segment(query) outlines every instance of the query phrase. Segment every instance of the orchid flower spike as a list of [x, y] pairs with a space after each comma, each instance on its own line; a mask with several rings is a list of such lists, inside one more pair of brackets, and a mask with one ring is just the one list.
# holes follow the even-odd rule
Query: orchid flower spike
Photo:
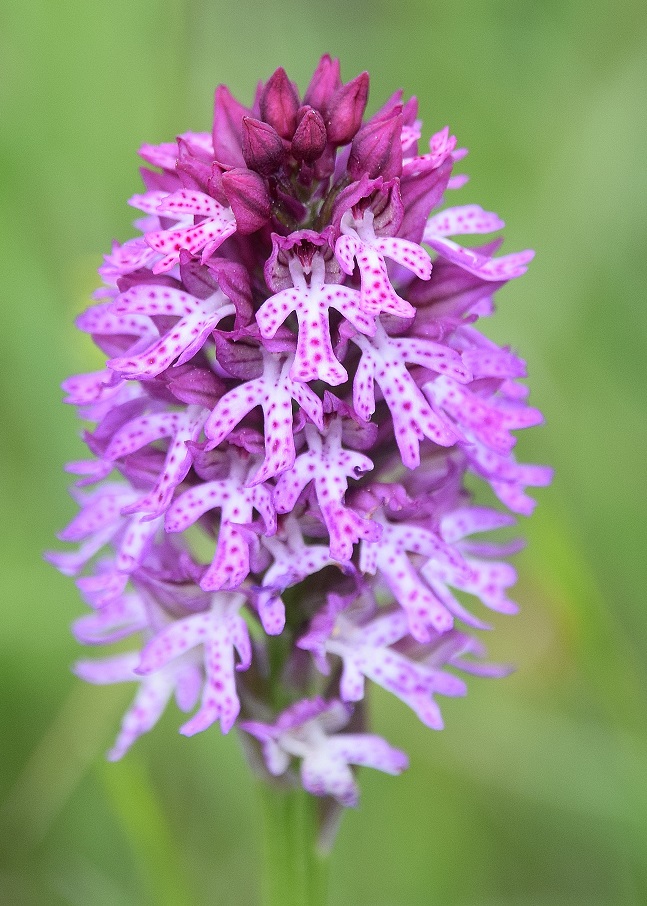
[[[303, 96], [282, 68], [268, 78], [249, 108], [218, 87], [212, 131], [183, 133], [174, 142], [143, 146], [145, 191], [129, 201], [139, 211], [138, 234], [109, 251], [99, 272], [105, 283], [77, 324], [107, 356], [104, 369], [66, 380], [67, 399], [93, 427], [84, 431], [90, 457], [67, 466], [79, 478], [72, 492], [80, 511], [58, 537], [77, 548], [47, 554], [55, 567], [74, 578], [90, 610], [73, 625], [83, 645], [121, 644], [117, 654], [79, 660], [75, 673], [92, 684], [131, 682], [138, 688], [109, 757], [116, 760], [157, 722], [171, 696], [189, 716], [180, 731], [188, 737], [218, 723], [224, 734], [236, 726], [264, 770], [347, 807], [358, 803], [357, 765], [396, 775], [407, 767], [406, 755], [366, 727], [364, 700], [373, 684], [387, 690], [431, 729], [444, 726], [438, 697], [466, 694], [465, 672], [500, 677], [510, 668], [486, 663], [478, 633], [488, 629], [487, 614], [516, 612], [508, 593], [516, 575], [507, 558], [519, 545], [499, 535], [535, 506], [526, 489], [550, 483], [550, 468], [516, 461], [514, 432], [541, 422], [541, 413], [528, 404], [524, 360], [481, 334], [477, 323], [494, 312], [494, 292], [526, 271], [532, 251], [498, 255], [502, 219], [474, 204], [446, 204], [445, 196], [466, 183], [453, 167], [464, 155], [447, 127], [438, 130], [424, 146], [414, 98], [405, 103], [398, 92], [371, 118], [365, 116], [370, 81], [366, 72], [343, 84], [337, 61], [324, 56]], [[490, 487], [502, 508], [474, 500], [475, 478]], [[279, 705], [273, 692], [288, 677]]]

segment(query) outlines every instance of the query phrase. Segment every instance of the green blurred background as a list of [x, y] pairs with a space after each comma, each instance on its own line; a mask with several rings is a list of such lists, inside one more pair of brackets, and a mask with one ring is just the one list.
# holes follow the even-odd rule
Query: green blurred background
[[5, 0], [0, 5], [0, 164], [3, 321], [0, 333], [2, 553], [0, 903], [88, 906], [242, 906], [259, 902], [259, 808], [236, 739], [212, 730], [188, 741], [178, 735], [175, 709], [117, 766], [102, 761], [133, 688], [85, 688], [68, 670], [79, 652], [67, 626], [83, 609], [73, 584], [42, 562], [41, 553], [74, 511], [61, 465], [81, 452], [74, 412], [62, 405], [59, 384], [67, 374], [97, 368], [96, 354], [71, 323], [97, 283], [95, 270], [112, 239], [132, 236], [127, 196], [140, 189], [136, 151], [141, 143], [163, 141], [186, 129], [209, 129], [213, 87], [223, 81], [248, 102], [256, 82], [282, 64], [303, 88], [322, 51], [340, 56], [346, 80], [366, 68], [372, 74], [372, 110], [398, 86], [419, 96], [426, 136], [447, 123], [471, 152], [464, 167], [472, 178], [453, 203], [477, 202], [505, 217], [508, 252], [532, 245], [538, 252], [528, 276], [503, 291], [491, 334], [521, 351], [529, 361], [533, 400], [547, 415], [547, 425], [520, 439], [521, 458], [554, 464], [557, 478], [524, 530], [531, 544], [520, 558], [519, 617], [500, 619], [489, 641], [495, 657], [516, 662], [519, 671], [504, 681], [473, 680], [467, 699], [444, 702], [445, 732], [429, 732], [400, 702], [376, 694], [373, 709], [376, 728], [411, 754], [411, 769], [398, 780], [364, 771], [360, 809], [345, 815], [333, 859], [331, 903], [364, 906], [610, 906], [647, 903], [647, 635], [645, 531], [645, 382], [646, 304], [647, 13], [643, 4], [545, 0], [350, 2], [134, 0]]

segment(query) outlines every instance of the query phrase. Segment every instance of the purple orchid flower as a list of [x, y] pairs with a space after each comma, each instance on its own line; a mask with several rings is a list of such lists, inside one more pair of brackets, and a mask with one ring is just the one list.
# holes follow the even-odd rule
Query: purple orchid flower
[[541, 414], [527, 402], [525, 361], [481, 334], [477, 322], [493, 313], [496, 290], [526, 272], [532, 251], [499, 255], [500, 237], [476, 248], [461, 246], [456, 238], [500, 233], [504, 221], [475, 204], [445, 206], [444, 195], [465, 185], [466, 176], [451, 172], [465, 154], [447, 128], [435, 132], [424, 151], [416, 101], [396, 93], [372, 118], [364, 119], [370, 81], [366, 72], [343, 84], [338, 62], [324, 55], [303, 97], [281, 68], [259, 89], [252, 107], [243, 106], [221, 85], [216, 92], [212, 132], [185, 132], [174, 142], [142, 146], [144, 192], [131, 198], [140, 235], [112, 247], [99, 270], [104, 284], [77, 323], [107, 356], [106, 368], [65, 381], [66, 398], [94, 428], [83, 433], [92, 458], [69, 463], [80, 511], [59, 537], [78, 546], [47, 558], [75, 580], [90, 610], [73, 624], [75, 636], [86, 646], [131, 640], [131, 650], [77, 663], [76, 673], [93, 684], [132, 682], [139, 687], [109, 758], [121, 758], [140, 735], [154, 727], [171, 697], [190, 715], [180, 732], [190, 736], [219, 722], [223, 733], [239, 726], [271, 775], [296, 777], [307, 791], [352, 807], [358, 800], [356, 765], [398, 775], [407, 765], [406, 756], [364, 727], [362, 703], [373, 683], [393, 694], [431, 728], [444, 725], [436, 695], [465, 695], [464, 673], [502, 677], [510, 668], [487, 664], [477, 633], [489, 628], [481, 611], [516, 612], [508, 593], [517, 575], [506, 559], [520, 545], [488, 534], [512, 526], [515, 517], [473, 500], [474, 475], [490, 486], [507, 511], [528, 516], [535, 505], [526, 488], [549, 484], [552, 470], [515, 460], [516, 431], [541, 423]]

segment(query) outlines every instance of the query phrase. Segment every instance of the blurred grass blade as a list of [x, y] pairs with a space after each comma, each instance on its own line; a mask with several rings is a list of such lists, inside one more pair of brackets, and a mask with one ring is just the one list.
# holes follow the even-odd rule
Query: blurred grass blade
[[174, 840], [170, 825], [143, 761], [139, 760], [131, 753], [122, 762], [100, 765], [101, 779], [105, 788], [115, 816], [119, 822], [133, 852], [141, 879], [149, 894], [150, 902], [158, 906], [194, 906], [196, 900], [191, 894], [187, 871], [179, 855], [179, 849]]
[[76, 683], [62, 704], [55, 718], [33, 751], [23, 770], [0, 809], [0, 831], [13, 846], [18, 844], [30, 848], [40, 843], [92, 764], [107, 745], [122, 710], [127, 689], [108, 690], [101, 696], [94, 687]]

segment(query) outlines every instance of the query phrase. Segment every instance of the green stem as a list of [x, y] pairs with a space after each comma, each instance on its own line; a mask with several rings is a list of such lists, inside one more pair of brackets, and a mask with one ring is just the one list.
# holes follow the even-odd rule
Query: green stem
[[326, 906], [328, 857], [317, 851], [318, 816], [318, 799], [300, 788], [284, 788], [262, 781], [258, 784], [261, 797], [263, 817], [264, 874], [265, 882], [263, 906]]

